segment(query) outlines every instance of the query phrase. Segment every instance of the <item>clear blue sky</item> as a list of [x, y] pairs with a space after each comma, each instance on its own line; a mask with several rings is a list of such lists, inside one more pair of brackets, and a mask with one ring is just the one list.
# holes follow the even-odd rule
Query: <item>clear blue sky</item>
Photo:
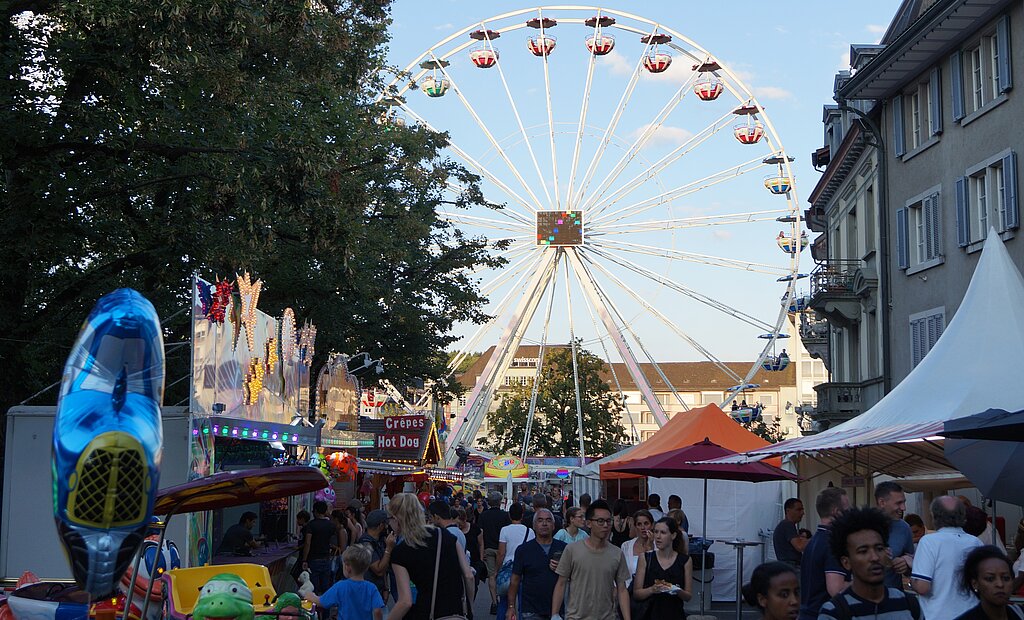
[[[900, 3], [895, 0], [872, 0], [854, 5], [806, 1], [708, 3], [676, 0], [669, 2], [618, 2], [605, 7], [643, 17], [682, 34], [720, 60], [759, 100], [793, 163], [800, 211], [819, 175], [809, 164], [809, 154], [822, 144], [821, 106], [831, 102], [834, 73], [848, 65], [850, 43], [877, 43]], [[545, 209], [556, 185], [552, 174], [546, 93], [551, 92], [560, 192], [565, 196], [590, 58], [583, 45], [588, 28], [564, 21], [550, 31], [559, 41], [549, 60], [549, 87], [545, 87], [543, 62], [526, 51], [526, 37], [537, 32], [527, 29], [509, 32], [495, 42], [515, 107], [510, 104], [497, 70], [472, 67], [466, 49], [451, 56], [450, 76], [468, 101], [471, 113], [453, 91], [436, 100], [414, 91], [406, 96], [411, 109], [439, 130], [449, 131], [454, 142], [530, 203], [524, 185], [530, 187]], [[499, 14], [535, 6], [521, 2], [452, 0], [398, 0], [393, 6], [389, 61], [403, 68], [432, 48], [438, 56], [469, 38], [464, 35], [441, 47], [439, 41]], [[610, 271], [722, 360], [753, 359], [764, 343], [754, 337], [763, 330], [746, 325], [608, 262]], [[753, 273], [632, 253], [619, 255], [747, 314], [774, 324], [784, 288], [770, 273]], [[621, 236], [620, 240], [647, 246], [772, 265], [784, 271], [790, 263], [774, 242], [782, 224], [768, 221], [740, 226], [720, 226], [657, 234]], [[592, 77], [587, 129], [577, 166], [577, 184], [582, 179], [644, 49], [637, 34], [611, 30], [618, 39], [614, 53], [599, 59]], [[785, 209], [786, 199], [765, 192], [760, 180], [771, 170], [760, 170], [684, 197], [632, 218], [631, 222]], [[691, 61], [677, 54], [672, 69], [656, 78], [646, 74], [637, 83], [615, 131], [619, 146], [612, 146], [594, 170], [591, 190], [598, 185], [689, 77]], [[730, 132], [737, 119], [730, 117], [726, 128], [614, 208], [624, 206], [770, 153], [766, 140], [758, 146], [738, 146]], [[734, 105], [696, 102], [691, 91], [628, 165], [616, 186], [684, 143]], [[606, 279], [603, 285], [654, 357], [660, 360], [704, 359], [691, 348], [670, 337], [670, 329], [644, 312], [637, 301]], [[571, 295], [577, 331], [598, 354], [600, 347], [580, 291], [574, 284]], [[568, 323], [563, 281], [559, 283], [549, 341], [566, 339]], [[476, 114], [526, 182], [520, 184], [472, 116]], [[537, 174], [513, 113], [520, 114], [540, 169]], [[514, 203], [486, 179], [483, 188], [496, 201]], [[496, 328], [474, 348], [481, 349], [498, 339]], [[809, 252], [803, 252], [800, 272], [812, 269]], [[540, 339], [539, 318], [526, 340]], [[492, 29], [527, 19], [488, 22]], [[495, 302], [512, 287], [509, 283], [495, 290]], [[561, 16], [585, 16], [591, 11], [561, 12]], [[471, 229], [496, 237], [497, 230]], [[484, 283], [497, 274], [480, 274]], [[503, 219], [487, 212], [473, 215]]]

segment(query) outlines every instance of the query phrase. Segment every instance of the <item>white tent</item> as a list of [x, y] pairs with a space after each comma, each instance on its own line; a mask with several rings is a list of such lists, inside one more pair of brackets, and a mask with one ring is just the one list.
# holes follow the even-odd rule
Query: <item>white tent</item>
[[602, 496], [603, 485], [600, 478], [600, 465], [619, 458], [627, 454], [638, 446], [630, 446], [615, 453], [589, 463], [572, 471], [572, 486], [574, 498], [578, 498], [585, 493], [596, 499]]
[[932, 475], [955, 470], [943, 455], [941, 432], [944, 421], [974, 414], [993, 407], [1014, 411], [1024, 409], [1024, 392], [1014, 388], [1021, 382], [1020, 368], [1024, 366], [1024, 279], [1010, 258], [999, 236], [992, 229], [960, 307], [933, 348], [904, 380], [866, 412], [842, 424], [815, 435], [792, 439], [725, 460], [757, 459], [783, 454], [802, 453], [829, 467], [839, 467], [857, 459], [868, 470], [899, 477]]

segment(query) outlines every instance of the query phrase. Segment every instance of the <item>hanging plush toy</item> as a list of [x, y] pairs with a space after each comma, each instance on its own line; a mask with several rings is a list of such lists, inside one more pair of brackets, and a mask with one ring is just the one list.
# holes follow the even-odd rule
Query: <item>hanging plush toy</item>
[[252, 602], [252, 593], [245, 581], [237, 575], [229, 573], [222, 573], [211, 578], [202, 588], [191, 616], [196, 620], [254, 620], [254, 608]]
[[54, 425], [52, 466], [55, 521], [78, 585], [97, 599], [112, 595], [146, 533], [153, 510], [159, 482], [159, 465], [162, 446], [160, 411], [164, 386], [164, 353], [160, 323], [153, 305], [135, 290], [121, 289], [101, 298], [82, 327], [65, 366]]

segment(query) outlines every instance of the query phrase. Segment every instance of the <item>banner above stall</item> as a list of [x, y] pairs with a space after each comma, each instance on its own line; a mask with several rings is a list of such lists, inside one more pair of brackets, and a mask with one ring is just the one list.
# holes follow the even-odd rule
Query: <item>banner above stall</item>
[[246, 273], [233, 280], [219, 280], [213, 284], [197, 277], [193, 289], [192, 318], [192, 368], [191, 412], [200, 416], [217, 415], [240, 419], [287, 424], [309, 409], [309, 367], [313, 357], [316, 328], [308, 323], [297, 329], [294, 313], [290, 308], [284, 310], [280, 320], [257, 309], [262, 282]]

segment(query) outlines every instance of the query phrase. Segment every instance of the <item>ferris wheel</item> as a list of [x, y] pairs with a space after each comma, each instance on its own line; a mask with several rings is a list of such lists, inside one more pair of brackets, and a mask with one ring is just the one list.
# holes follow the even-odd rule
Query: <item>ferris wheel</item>
[[[470, 352], [496, 347], [447, 432], [447, 461], [452, 461], [459, 445], [471, 445], [522, 344], [536, 346], [536, 370], [523, 450], [525, 456], [536, 405], [536, 386], [546, 350], [571, 344], [574, 366], [580, 345], [609, 361], [611, 388], [621, 394], [630, 379], [644, 402], [624, 403], [630, 419], [648, 410], [660, 427], [669, 419], [652, 383], [686, 410], [683, 386], [674, 386], [658, 362], [687, 359], [711, 361], [728, 380], [726, 403], [749, 387], [757, 371], [782, 371], [790, 361], [782, 347], [788, 313], [807, 301], [797, 293], [800, 253], [806, 246], [789, 157], [765, 111], [752, 92], [723, 61], [667, 25], [625, 12], [589, 6], [543, 6], [501, 14], [468, 26], [428, 48], [390, 83], [380, 101], [390, 107], [383, 122], [418, 126], [450, 135], [449, 155], [477, 175], [489, 206], [443, 210], [442, 216], [469, 235], [490, 238], [505, 265], [473, 274], [489, 303], [490, 322], [468, 330], [450, 367], [454, 370]], [[577, 399], [580, 457], [585, 456], [585, 430]], [[729, 359], [755, 360], [740, 372]], [[453, 202], [466, 188], [449, 182]]]

